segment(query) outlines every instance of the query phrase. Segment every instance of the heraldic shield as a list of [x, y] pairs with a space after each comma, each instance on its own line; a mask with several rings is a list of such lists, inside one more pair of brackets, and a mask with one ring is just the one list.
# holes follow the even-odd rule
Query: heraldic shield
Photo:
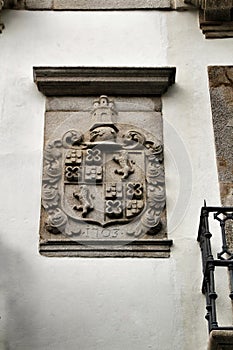
[[68, 235], [81, 234], [83, 225], [96, 226], [104, 228], [113, 225], [128, 226], [123, 232], [123, 236], [132, 235], [136, 237], [147, 234], [156, 234], [161, 228], [161, 217], [165, 204], [165, 194], [163, 162], [163, 149], [161, 143], [153, 135], [139, 127], [134, 125], [118, 123], [116, 109], [113, 101], [109, 100], [107, 96], [101, 96], [98, 100], [94, 101], [91, 116], [91, 126], [86, 132], [74, 129], [66, 131], [61, 138], [52, 141], [46, 146], [43, 183], [42, 205], [48, 214], [45, 224], [47, 231], [54, 234], [63, 234]]
[[132, 220], [142, 212], [145, 206], [146, 198], [145, 165], [145, 153], [141, 150], [137, 150], [133, 151], [125, 150], [121, 144], [104, 141], [97, 143], [93, 142], [88, 144], [86, 149], [69, 149], [65, 152], [64, 161], [64, 177], [63, 184], [64, 188], [62, 202], [62, 209], [67, 215], [75, 220], [97, 224], [104, 226], [110, 225], [116, 223], [126, 223]]

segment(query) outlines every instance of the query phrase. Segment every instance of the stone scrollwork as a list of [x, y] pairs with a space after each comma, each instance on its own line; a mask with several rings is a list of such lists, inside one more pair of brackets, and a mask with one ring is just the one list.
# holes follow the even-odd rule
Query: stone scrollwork
[[[161, 229], [162, 225], [161, 220], [161, 215], [165, 206], [165, 182], [164, 171], [161, 162], [163, 158], [163, 149], [162, 145], [157, 145], [150, 143], [150, 149], [147, 153], [147, 171], [146, 175], [147, 185], [147, 206], [145, 211], [141, 218], [140, 222], [135, 230], [134, 234], [135, 238], [144, 234], [154, 235], [158, 233]], [[131, 235], [133, 233], [128, 233]]]
[[68, 148], [69, 147], [71, 148], [77, 146], [81, 144], [83, 140], [83, 135], [76, 130], [69, 130], [63, 137], [62, 141], [64, 146]]
[[141, 133], [137, 131], [133, 130], [129, 130], [125, 135], [123, 135], [124, 142], [125, 144], [125, 148], [132, 148], [134, 149], [141, 145], [144, 145], [146, 141], [145, 136]]
[[48, 213], [48, 218], [46, 224], [46, 229], [51, 233], [56, 234], [60, 234], [61, 232], [65, 232], [65, 228], [67, 224], [68, 220], [67, 216], [64, 213], [60, 208], [56, 208], [52, 210], [49, 210]]
[[65, 214], [59, 209], [60, 204], [59, 181], [61, 177], [62, 173], [62, 162], [61, 164], [62, 151], [61, 150], [63, 145], [61, 140], [56, 140], [48, 145], [45, 150], [44, 155], [44, 169], [42, 191], [42, 204], [44, 209], [48, 211], [48, 217], [46, 221], [46, 227], [48, 231], [55, 234], [60, 233], [60, 229], [64, 227], [67, 222], [67, 218]]

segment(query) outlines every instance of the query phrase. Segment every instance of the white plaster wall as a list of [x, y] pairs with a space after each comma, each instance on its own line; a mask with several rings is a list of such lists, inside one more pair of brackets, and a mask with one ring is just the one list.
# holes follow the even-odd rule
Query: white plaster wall
[[[232, 40], [206, 41], [199, 30], [196, 13], [154, 12], [107, 12], [101, 13], [4, 11], [3, 18], [7, 28], [0, 37], [0, 116], [1, 120], [0, 139], [1, 184], [0, 223], [0, 350], [7, 350], [119, 350], [123, 348], [129, 350], [205, 350], [207, 341], [207, 326], [204, 319], [205, 301], [200, 291], [202, 277], [199, 247], [196, 241], [199, 212], [204, 198], [212, 205], [219, 205], [219, 196], [206, 68], [208, 64], [230, 64], [233, 53]], [[41, 257], [38, 253], [38, 238], [43, 130], [44, 97], [38, 91], [32, 80], [32, 66], [64, 66], [177, 66], [177, 82], [163, 98], [168, 213], [170, 236], [175, 242], [170, 259], [61, 259]]]

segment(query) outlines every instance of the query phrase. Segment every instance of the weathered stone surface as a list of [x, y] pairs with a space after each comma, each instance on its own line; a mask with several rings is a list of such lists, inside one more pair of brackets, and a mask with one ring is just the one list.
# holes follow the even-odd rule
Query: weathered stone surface
[[[225, 206], [233, 207], [233, 151], [232, 153], [233, 145], [233, 117], [232, 119], [233, 111], [233, 67], [229, 66], [213, 66], [208, 68], [209, 74], [209, 81], [212, 111], [214, 131], [215, 136], [216, 152], [221, 195], [222, 205]], [[233, 250], [233, 236], [232, 227], [228, 225], [227, 228], [227, 239], [230, 249]]]
[[35, 0], [26, 0], [25, 8], [29, 10], [35, 10], [33, 9], [40, 10], [44, 10], [53, 9], [53, 0], [39, 0], [41, 1]]
[[190, 9], [191, 5], [190, 7], [189, 4], [185, 3], [184, 0], [171, 0], [171, 9], [173, 9], [179, 11], [179, 10], [181, 11]]
[[25, 0], [5, 0], [3, 1], [4, 5], [4, 8], [9, 9], [24, 9], [25, 7]]
[[221, 1], [217, 0], [187, 0], [184, 2], [190, 3], [197, 7], [199, 7], [203, 12], [205, 22], [206, 21], [230, 21], [231, 19], [232, 0], [225, 0]]
[[[93, 97], [84, 97], [77, 99], [77, 97], [48, 97], [46, 100], [46, 111], [61, 111], [65, 110], [74, 111], [85, 111], [90, 112], [92, 104]], [[162, 108], [161, 98], [157, 97], [150, 98], [142, 97], [138, 97], [137, 100], [138, 101], [137, 108], [138, 111], [156, 111], [160, 112]], [[131, 97], [124, 97], [121, 102], [120, 96], [115, 103], [117, 109], [127, 112], [135, 110], [135, 98]], [[114, 96], [110, 96], [111, 100]]]
[[170, 0], [145, 0], [147, 1], [139, 0], [116, 0], [118, 1], [110, 0], [54, 0], [54, 9], [57, 10], [90, 10], [94, 9], [98, 10], [105, 9], [145, 9], [166, 8], [170, 8]]
[[210, 333], [210, 337], [208, 346], [208, 350], [232, 350], [233, 348], [233, 331], [229, 330], [230, 331], [224, 330], [214, 330]]
[[[161, 99], [157, 97], [140, 97], [127, 94], [127, 87], [131, 93], [131, 81], [136, 81], [132, 74], [136, 70], [120, 69], [120, 80], [124, 82], [123, 94], [108, 96], [103, 95], [99, 97], [88, 95], [79, 89], [80, 96], [58, 97], [56, 93], [66, 80], [67, 69], [56, 70], [47, 75], [48, 69], [42, 72], [35, 69], [36, 79], [41, 78], [44, 84], [42, 90], [47, 92], [46, 84], [53, 76], [58, 83], [54, 90], [49, 89], [49, 97], [47, 103], [45, 130], [45, 144], [41, 220], [40, 232], [41, 236], [40, 253], [49, 256], [84, 256], [107, 257], [119, 256], [138, 257], [168, 257], [172, 242], [166, 237], [165, 185], [163, 163], [163, 137], [161, 111]], [[88, 69], [89, 78], [99, 81], [111, 91], [111, 85], [108, 78], [115, 80], [119, 79], [115, 71], [102, 69], [102, 77], [93, 70], [91, 75]], [[139, 70], [137, 76], [146, 90], [146, 82], [151, 83], [151, 76], [143, 75], [143, 70]], [[150, 73], [156, 73], [158, 85], [161, 80], [161, 73], [167, 82], [168, 68], [158, 74], [154, 68]], [[78, 77], [87, 81], [87, 70], [78, 70]], [[73, 69], [75, 82], [77, 79], [77, 71]], [[68, 69], [68, 79], [73, 76]], [[63, 93], [68, 91], [64, 85]], [[123, 80], [123, 72], [127, 73]], [[92, 88], [89, 81], [88, 86]]]
[[233, 145], [233, 130], [232, 126], [233, 104], [233, 67], [209, 67], [210, 91], [213, 120], [214, 129], [215, 133], [216, 149], [219, 173], [219, 178], [220, 182], [233, 182], [233, 155], [232, 151]]

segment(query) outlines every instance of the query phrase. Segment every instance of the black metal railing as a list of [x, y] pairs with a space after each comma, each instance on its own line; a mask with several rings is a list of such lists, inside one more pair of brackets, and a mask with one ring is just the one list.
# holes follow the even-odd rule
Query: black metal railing
[[[209, 332], [215, 329], [233, 330], [233, 326], [221, 327], [218, 326], [216, 307], [216, 300], [218, 296], [215, 290], [215, 273], [216, 267], [224, 267], [228, 269], [229, 273], [230, 289], [229, 299], [233, 302], [233, 252], [231, 252], [227, 242], [226, 230], [233, 224], [233, 207], [208, 207], [205, 202], [201, 210], [200, 221], [198, 235], [198, 241], [200, 245], [202, 255], [203, 275], [202, 291], [206, 298], [206, 307], [207, 311], [206, 318], [208, 322]], [[215, 258], [212, 253], [211, 240], [212, 235], [209, 228], [209, 224], [210, 214], [213, 214], [212, 219], [218, 221], [220, 225], [220, 232], [222, 243], [222, 248]]]

